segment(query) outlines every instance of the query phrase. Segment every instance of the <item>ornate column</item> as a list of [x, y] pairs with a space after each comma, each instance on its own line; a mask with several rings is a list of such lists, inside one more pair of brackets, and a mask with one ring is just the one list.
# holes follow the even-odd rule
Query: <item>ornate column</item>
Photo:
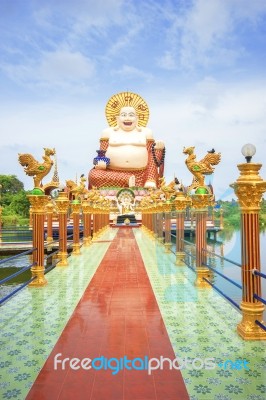
[[99, 213], [98, 206], [97, 208], [95, 204], [93, 207], [93, 236], [92, 241], [96, 240], [99, 234]]
[[53, 240], [53, 217], [54, 205], [52, 201], [51, 202], [51, 198], [46, 206], [47, 224], [47, 236], [46, 241], [47, 239], [47, 244], [51, 243]]
[[27, 196], [30, 202], [32, 211], [33, 235], [33, 248], [38, 248], [33, 253], [33, 263], [37, 263], [31, 269], [32, 277], [36, 277], [28, 286], [34, 287], [38, 287], [45, 286], [47, 283], [44, 274], [45, 269], [44, 264], [44, 227], [45, 211], [45, 207], [48, 201], [48, 196], [44, 195], [44, 193], [40, 188], [36, 188], [32, 190], [32, 194]]
[[171, 218], [172, 204], [170, 201], [166, 201], [163, 207], [165, 215], [165, 242], [164, 244], [166, 253], [170, 253], [172, 244], [171, 241]]
[[160, 244], [163, 244], [164, 239], [163, 236], [163, 204], [160, 200], [157, 204], [157, 220], [158, 238], [157, 238]]
[[184, 266], [185, 265], [184, 260], [185, 255], [184, 250], [184, 241], [185, 219], [185, 211], [187, 207], [191, 205], [191, 200], [189, 197], [185, 196], [183, 192], [177, 192], [176, 195], [174, 202], [174, 206], [176, 211], [176, 265], [180, 266]]
[[91, 215], [90, 210], [91, 212], [91, 207], [88, 201], [86, 200], [85, 199], [82, 203], [83, 217], [83, 225], [84, 229], [83, 236], [83, 240], [84, 246], [89, 246], [91, 243]]
[[59, 194], [56, 200], [57, 210], [58, 208], [59, 220], [59, 255], [58, 255], [61, 260], [57, 265], [58, 266], [66, 266], [68, 265], [67, 256], [67, 214], [69, 206], [69, 200], [66, 192], [59, 192]]
[[241, 213], [241, 242], [242, 284], [243, 288], [242, 297], [242, 301], [240, 306], [242, 311], [242, 320], [237, 327], [238, 334], [245, 340], [266, 340], [266, 332], [261, 329], [255, 322], [257, 320], [263, 324], [263, 317], [264, 305], [253, 296], [256, 294], [261, 297], [261, 278], [253, 273], [255, 270], [259, 272], [261, 270], [260, 255], [259, 224], [259, 217], [260, 205], [263, 193], [266, 191], [266, 182], [259, 175], [262, 164], [252, 163], [248, 162], [237, 166], [240, 172], [240, 175], [236, 182], [230, 185], [234, 190], [239, 202]]
[[79, 200], [74, 200], [71, 202], [73, 221], [73, 250], [72, 255], [80, 255], [80, 244], [79, 235], [80, 233], [79, 228], [80, 212], [81, 204]]
[[210, 288], [211, 286], [202, 278], [207, 278], [211, 275], [210, 271], [207, 267], [203, 265], [207, 261], [206, 252], [201, 251], [206, 248], [206, 233], [207, 231], [206, 226], [208, 210], [208, 206], [210, 205], [211, 198], [210, 194], [203, 194], [199, 193], [197, 194], [191, 195], [192, 203], [192, 207], [194, 208], [194, 212], [196, 221], [196, 226], [195, 230], [196, 234], [196, 270], [197, 278], [196, 276], [195, 286], [202, 287], [200, 288], [206, 287]]

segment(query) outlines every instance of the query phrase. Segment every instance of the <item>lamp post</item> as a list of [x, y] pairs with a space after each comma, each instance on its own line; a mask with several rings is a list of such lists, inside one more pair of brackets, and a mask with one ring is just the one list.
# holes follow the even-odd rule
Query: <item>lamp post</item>
[[240, 307], [242, 311], [242, 321], [238, 324], [237, 329], [238, 334], [245, 340], [266, 340], [266, 333], [256, 324], [256, 320], [263, 324], [263, 317], [264, 305], [253, 295], [261, 296], [261, 277], [254, 274], [254, 270], [260, 272], [261, 267], [260, 260], [259, 220], [260, 205], [263, 193], [266, 191], [266, 182], [259, 175], [262, 164], [252, 163], [250, 158], [255, 154], [256, 150], [255, 146], [248, 144], [242, 147], [242, 154], [246, 157], [247, 163], [237, 165], [240, 175], [236, 181], [230, 185], [234, 190], [239, 202], [241, 214], [241, 253], [242, 275], [242, 299]]

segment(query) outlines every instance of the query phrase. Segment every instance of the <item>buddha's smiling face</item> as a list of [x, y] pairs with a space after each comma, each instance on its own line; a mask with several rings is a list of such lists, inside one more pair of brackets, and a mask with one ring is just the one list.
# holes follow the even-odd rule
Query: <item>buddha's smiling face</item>
[[131, 131], [135, 129], [137, 125], [138, 119], [135, 109], [132, 107], [125, 107], [121, 108], [119, 116], [117, 118], [117, 123], [119, 127], [123, 130], [127, 131]]

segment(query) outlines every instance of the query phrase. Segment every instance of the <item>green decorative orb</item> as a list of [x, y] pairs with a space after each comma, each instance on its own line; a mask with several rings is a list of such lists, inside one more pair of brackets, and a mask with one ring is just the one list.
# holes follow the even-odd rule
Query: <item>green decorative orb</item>
[[198, 187], [196, 191], [194, 192], [197, 194], [208, 194], [208, 190], [204, 187]]
[[72, 204], [80, 204], [80, 201], [78, 200], [74, 200], [73, 199]]
[[39, 195], [44, 195], [44, 191], [42, 189], [38, 188], [34, 188], [31, 192], [32, 195], [36, 195], [41, 196]]

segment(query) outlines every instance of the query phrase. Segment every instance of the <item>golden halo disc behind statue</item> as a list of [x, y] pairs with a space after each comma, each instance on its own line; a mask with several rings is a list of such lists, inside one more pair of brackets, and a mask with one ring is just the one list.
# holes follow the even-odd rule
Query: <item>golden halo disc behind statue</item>
[[121, 107], [134, 107], [138, 116], [138, 125], [144, 127], [147, 125], [149, 117], [149, 109], [147, 104], [142, 97], [137, 94], [130, 92], [121, 92], [116, 94], [111, 97], [107, 103], [105, 110], [106, 117], [108, 122], [109, 126], [115, 127], [117, 124], [116, 118], [119, 114]]

